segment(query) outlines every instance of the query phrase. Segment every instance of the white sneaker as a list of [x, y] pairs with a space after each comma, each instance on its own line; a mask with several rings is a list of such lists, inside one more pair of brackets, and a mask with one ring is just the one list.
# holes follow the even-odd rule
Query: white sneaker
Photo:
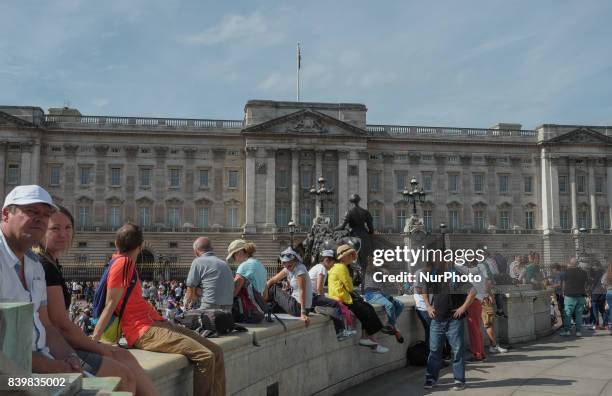
[[595, 325], [593, 325], [589, 328], [594, 331], [597, 330], [597, 326]]
[[361, 338], [358, 345], [370, 347], [374, 347], [378, 345], [377, 343], [371, 340], [366, 338]]
[[498, 345], [494, 346], [490, 346], [489, 348], [489, 352], [492, 353], [504, 353], [508, 352], [508, 350]]
[[568, 331], [564, 331], [560, 333], [560, 336], [566, 337], [571, 335], [572, 334]]
[[388, 348], [383, 346], [379, 344], [377, 344], [376, 348], [375, 348], [372, 350], [376, 353], [386, 353], [390, 350]]
[[348, 338], [353, 336], [357, 333], [355, 332], [353, 332], [345, 329], [341, 333], [343, 336]]
[[578, 331], [577, 333], [576, 331], [576, 336], [579, 337], [583, 336], [582, 335], [582, 333]]
[[343, 331], [346, 332], [346, 333], [351, 335], [352, 336], [358, 333], [357, 332], [356, 330], [347, 328]]

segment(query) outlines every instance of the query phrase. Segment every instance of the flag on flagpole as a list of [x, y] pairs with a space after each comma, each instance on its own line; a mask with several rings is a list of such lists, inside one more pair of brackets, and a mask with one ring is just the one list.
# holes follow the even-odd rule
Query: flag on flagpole
[[302, 68], [301, 67], [301, 52], [300, 45], [298, 42], [297, 47], [297, 61], [298, 69]]

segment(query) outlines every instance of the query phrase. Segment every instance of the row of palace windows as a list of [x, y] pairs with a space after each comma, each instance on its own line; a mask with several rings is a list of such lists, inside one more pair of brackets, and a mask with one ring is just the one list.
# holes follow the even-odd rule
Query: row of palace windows
[[[446, 190], [450, 193], [459, 193], [461, 190], [461, 175], [458, 173], [449, 173], [447, 176]], [[472, 175], [472, 184], [473, 192], [478, 193], [485, 193], [487, 184], [486, 174], [482, 173], [476, 173]], [[408, 171], [397, 171], [395, 174], [395, 186], [397, 191], [401, 192], [406, 188], [410, 188], [410, 177]], [[382, 176], [381, 172], [371, 172], [369, 179], [369, 190], [372, 192], [380, 192], [382, 187]], [[421, 180], [419, 180], [419, 184], [425, 192], [431, 192], [433, 189], [433, 182], [434, 172], [427, 172], [421, 174]], [[505, 194], [510, 192], [510, 175], [498, 175], [497, 184], [497, 189], [500, 194]], [[523, 176], [523, 184], [522, 192], [527, 193], [534, 193], [534, 181], [533, 176]]]
[[[182, 214], [182, 207], [171, 206], [166, 208], [166, 226], [175, 228], [182, 227], [183, 223]], [[107, 211], [107, 223], [112, 227], [120, 227], [124, 222], [123, 211], [121, 206], [110, 206]], [[195, 211], [195, 221], [194, 225], [199, 228], [210, 227], [210, 208], [206, 207], [198, 207]], [[149, 227], [153, 225], [152, 207], [142, 206], [137, 209], [137, 222], [140, 226]], [[90, 206], [80, 206], [77, 210], [77, 216], [78, 226], [83, 227], [87, 227], [92, 225], [92, 211]], [[230, 207], [226, 209], [226, 220], [225, 225], [228, 227], [239, 227], [239, 207]]]
[[[588, 191], [588, 176], [585, 174], [576, 174], [576, 192], [580, 194], [586, 194]], [[559, 189], [559, 193], [565, 194], [570, 192], [569, 183], [569, 177], [566, 175], [559, 175], [558, 178]], [[595, 176], [595, 193], [599, 194], [603, 194], [605, 190], [605, 177], [601, 176]]]
[[[138, 186], [142, 189], [150, 189], [153, 184], [153, 167], [138, 167]], [[169, 167], [167, 170], [167, 186], [170, 188], [180, 188], [183, 183], [183, 170], [179, 167]], [[78, 177], [79, 185], [84, 186], [89, 186], [93, 184], [94, 180], [94, 166], [78, 166]], [[110, 166], [108, 178], [108, 182], [111, 187], [121, 187], [123, 180], [123, 167]], [[226, 170], [225, 184], [226, 188], [238, 188], [240, 180], [239, 175], [240, 171], [236, 170]], [[61, 166], [52, 164], [49, 168], [49, 186], [59, 186], [61, 179]], [[209, 188], [210, 174], [210, 169], [198, 169], [196, 175], [196, 179], [200, 188]], [[9, 178], [9, 184], [15, 184], [19, 184], [18, 169], [18, 165], [9, 165], [9, 174], [14, 174], [13, 178]], [[11, 172], [12, 167], [17, 167], [17, 171]]]
[[[516, 223], [511, 223], [511, 210], [503, 209], [498, 211], [497, 229], [507, 230], [511, 229], [513, 225], [519, 225], [522, 229], [533, 230], [536, 226], [535, 210], [525, 210], [523, 220], [516, 221]], [[447, 214], [447, 218], [441, 221], [446, 223], [450, 231], [462, 229], [461, 214], [461, 210], [457, 209], [448, 209]], [[486, 210], [482, 209], [474, 209], [473, 214], [474, 222], [471, 229], [478, 231], [486, 231], [488, 224]], [[399, 208], [395, 210], [395, 221], [394, 228], [396, 232], [402, 232], [407, 219], [412, 214], [410, 209]], [[427, 209], [422, 211], [422, 217], [426, 230], [431, 231], [438, 227], [438, 224], [434, 223], [433, 210]], [[382, 209], [373, 207], [370, 211], [372, 215], [375, 230], [381, 230], [381, 219]]]

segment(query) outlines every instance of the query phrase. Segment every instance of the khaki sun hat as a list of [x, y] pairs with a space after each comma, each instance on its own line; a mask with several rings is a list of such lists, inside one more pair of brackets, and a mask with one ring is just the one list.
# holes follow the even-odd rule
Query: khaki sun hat
[[247, 243], [246, 241], [241, 239], [237, 239], [237, 240], [232, 241], [229, 245], [227, 249], [228, 253], [228, 255], [226, 259], [227, 262], [233, 262], [233, 255], [239, 251], [244, 249]]
[[357, 254], [357, 252], [350, 246], [346, 244], [342, 245], [337, 248], [337, 259], [340, 260], [345, 256], [349, 254]]

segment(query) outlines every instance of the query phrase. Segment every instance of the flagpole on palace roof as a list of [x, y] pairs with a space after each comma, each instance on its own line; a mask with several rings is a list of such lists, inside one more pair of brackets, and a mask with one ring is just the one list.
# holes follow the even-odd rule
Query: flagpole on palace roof
[[296, 84], [297, 92], [297, 102], [301, 101], [300, 100], [300, 78], [301, 58], [301, 53], [300, 44], [298, 41], [297, 46], [297, 80]]

